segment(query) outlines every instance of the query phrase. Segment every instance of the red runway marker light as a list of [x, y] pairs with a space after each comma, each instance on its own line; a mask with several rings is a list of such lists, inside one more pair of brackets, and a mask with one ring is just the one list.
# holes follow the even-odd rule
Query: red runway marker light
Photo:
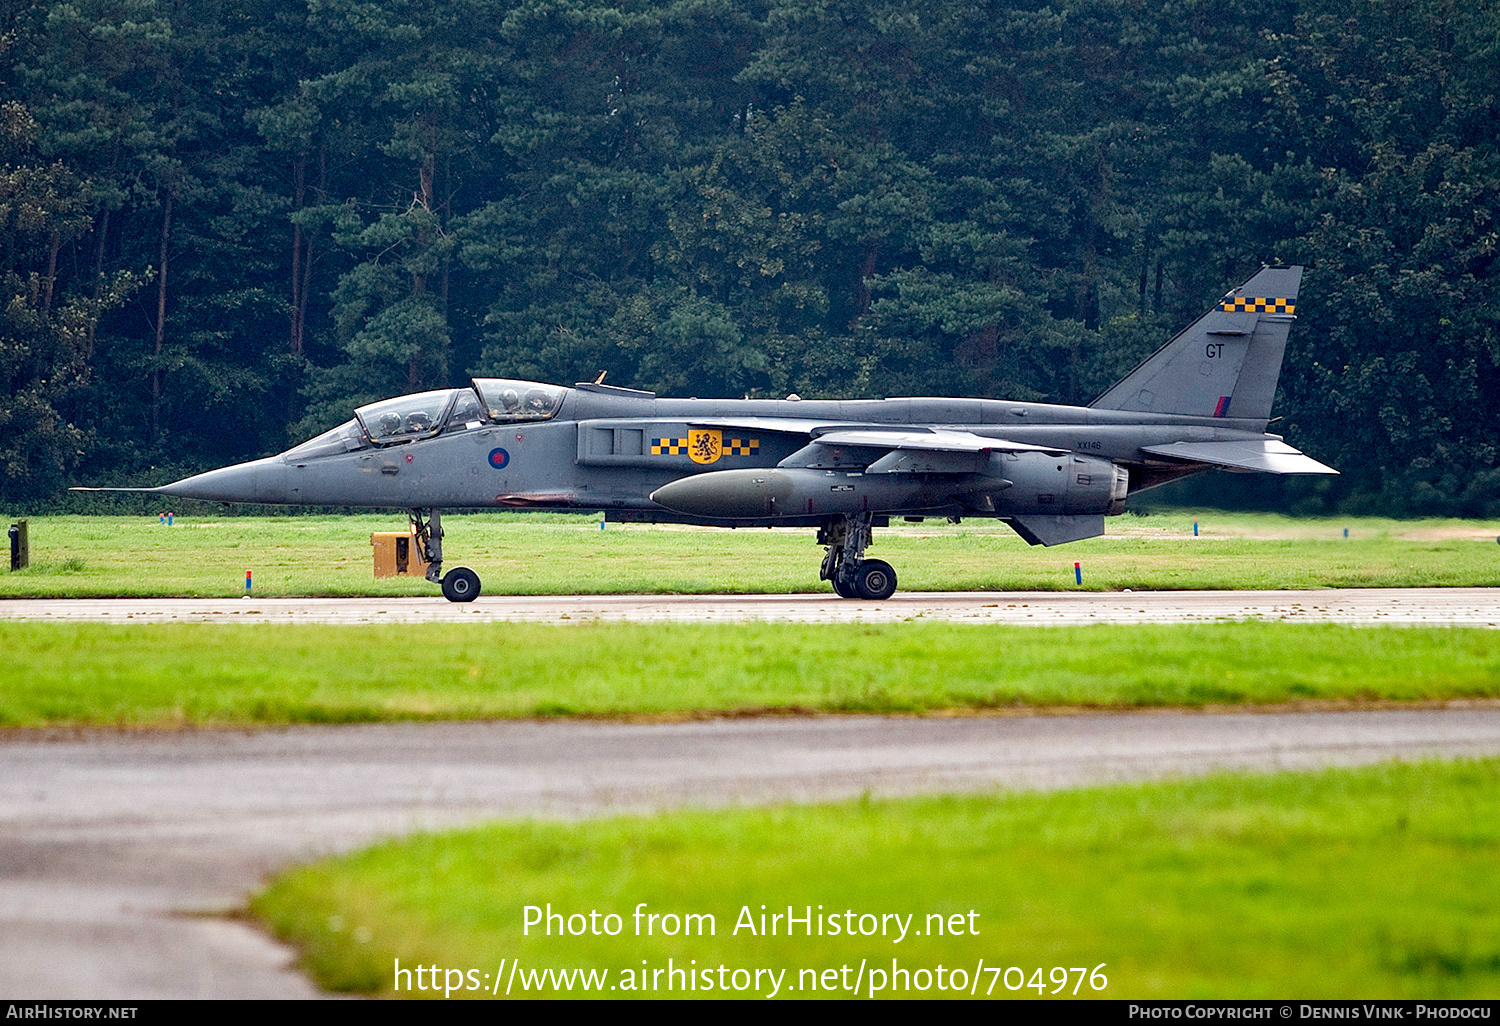
[[252, 571], [247, 570], [245, 574], [245, 590], [247, 594], [252, 590]]
[[1082, 581], [1081, 566], [1080, 562], [1075, 562], [1074, 566], [1075, 574], [1075, 580], [1077, 584], [1081, 585]]

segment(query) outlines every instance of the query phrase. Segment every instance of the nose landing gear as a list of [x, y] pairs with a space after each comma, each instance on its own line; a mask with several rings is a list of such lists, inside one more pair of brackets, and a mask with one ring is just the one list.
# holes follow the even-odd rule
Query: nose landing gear
[[882, 560], [865, 560], [862, 555], [872, 539], [872, 514], [863, 513], [838, 516], [818, 528], [817, 543], [827, 547], [820, 571], [820, 579], [828, 580], [837, 594], [845, 598], [861, 598], [869, 600], [885, 600], [895, 593], [898, 578], [890, 564]]
[[411, 509], [412, 528], [429, 566], [425, 576], [428, 581], [440, 585], [445, 598], [452, 602], [471, 602], [481, 594], [481, 582], [479, 576], [468, 567], [455, 567], [445, 574], [442, 570], [442, 532], [439, 509], [433, 508], [426, 511], [426, 518], [422, 509]]

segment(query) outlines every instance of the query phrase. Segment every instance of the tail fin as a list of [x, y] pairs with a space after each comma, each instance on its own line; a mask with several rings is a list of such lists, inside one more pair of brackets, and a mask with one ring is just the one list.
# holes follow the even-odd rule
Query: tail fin
[[1091, 408], [1151, 413], [1173, 414], [1268, 421], [1294, 313], [1302, 267], [1264, 268], [1226, 296], [1215, 308], [1182, 331], [1092, 403]]

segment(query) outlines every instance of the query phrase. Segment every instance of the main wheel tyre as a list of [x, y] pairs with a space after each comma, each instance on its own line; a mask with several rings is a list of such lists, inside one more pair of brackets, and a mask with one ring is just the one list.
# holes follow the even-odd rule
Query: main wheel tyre
[[445, 598], [452, 602], [471, 602], [479, 596], [481, 589], [480, 579], [474, 571], [465, 567], [456, 567], [445, 574], [441, 581], [442, 592]]
[[842, 569], [831, 578], [830, 582], [835, 592], [842, 598], [859, 598], [857, 587], [850, 575], [845, 574]]
[[861, 597], [870, 600], [886, 600], [896, 591], [897, 580], [895, 571], [889, 564], [881, 560], [868, 560], [861, 564], [854, 575], [854, 582]]

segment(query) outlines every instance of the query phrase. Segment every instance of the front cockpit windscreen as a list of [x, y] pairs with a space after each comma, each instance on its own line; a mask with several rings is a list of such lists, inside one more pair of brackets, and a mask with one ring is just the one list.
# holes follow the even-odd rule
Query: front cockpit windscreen
[[476, 378], [474, 383], [487, 409], [490, 419], [497, 422], [509, 423], [550, 419], [558, 413], [567, 390], [560, 386], [519, 380]]
[[285, 459], [293, 461], [332, 455], [336, 455], [357, 450], [368, 444], [364, 431], [356, 420], [351, 420], [300, 444], [283, 454]]
[[456, 395], [462, 392], [473, 394], [472, 389], [445, 389], [397, 397], [358, 408], [355, 415], [372, 441], [381, 445], [427, 437], [438, 432], [444, 424], [444, 417]]

